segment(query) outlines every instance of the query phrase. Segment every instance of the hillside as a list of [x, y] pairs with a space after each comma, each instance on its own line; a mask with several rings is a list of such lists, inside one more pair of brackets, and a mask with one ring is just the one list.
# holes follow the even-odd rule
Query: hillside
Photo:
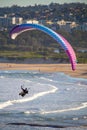
[[[87, 4], [81, 3], [74, 3], [66, 4], [66, 3], [61, 5], [57, 3], [51, 3], [48, 5], [39, 5], [23, 7], [20, 7], [16, 5], [9, 7], [0, 8], [0, 26], [1, 30], [0, 31], [0, 57], [1, 61], [6, 60], [18, 61], [20, 60], [22, 61], [34, 58], [34, 59], [37, 58], [47, 59], [51, 59], [60, 62], [68, 62], [68, 60], [66, 54], [65, 55], [64, 51], [58, 43], [49, 36], [40, 31], [35, 30], [31, 31], [28, 31], [23, 33], [14, 40], [11, 39], [9, 33], [12, 28], [16, 25], [13, 25], [5, 24], [5, 16], [7, 19], [7, 23], [13, 17], [22, 17], [24, 21], [31, 19], [35, 19], [39, 21], [46, 20], [44, 21], [50, 20], [55, 23], [58, 21], [64, 19], [62, 20], [68, 21], [75, 22], [79, 25], [86, 24], [87, 22]], [[83, 63], [87, 63], [87, 31], [83, 31], [79, 29], [74, 30], [74, 29], [69, 32], [60, 28], [57, 28], [56, 31], [57, 32], [63, 35], [70, 43], [74, 49], [76, 53], [78, 62]], [[59, 53], [56, 53], [55, 50], [59, 51]], [[4, 23], [3, 21], [4, 18]]]

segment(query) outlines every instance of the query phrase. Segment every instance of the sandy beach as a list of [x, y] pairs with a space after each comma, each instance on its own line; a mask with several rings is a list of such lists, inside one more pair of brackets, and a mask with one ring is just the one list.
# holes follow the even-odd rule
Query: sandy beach
[[7, 63], [0, 63], [0, 70], [34, 70], [42, 72], [64, 72], [64, 73], [69, 75], [75, 77], [87, 78], [87, 64], [77, 64], [77, 67], [75, 71], [72, 71], [71, 66], [70, 64], [21, 64]]

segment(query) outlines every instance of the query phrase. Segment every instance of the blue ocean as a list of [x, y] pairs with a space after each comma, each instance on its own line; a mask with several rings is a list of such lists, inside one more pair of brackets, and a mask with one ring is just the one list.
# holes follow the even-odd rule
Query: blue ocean
[[[87, 129], [87, 79], [77, 78], [70, 77], [70, 76], [60, 72], [48, 73], [36, 71], [28, 71], [22, 70], [18, 71], [11, 70], [7, 71], [2, 70], [4, 71], [0, 71], [0, 130], [57, 130], [55, 129], [64, 130], [82, 130]], [[24, 88], [28, 88], [29, 92], [29, 93], [22, 97], [18, 94], [21, 92], [21, 86], [22, 84]]]

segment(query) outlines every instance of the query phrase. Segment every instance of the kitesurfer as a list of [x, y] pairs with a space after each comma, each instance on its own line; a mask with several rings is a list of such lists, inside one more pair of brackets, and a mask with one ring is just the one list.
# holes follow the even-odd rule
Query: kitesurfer
[[28, 95], [28, 89], [26, 87], [25, 90], [22, 86], [21, 84], [21, 86], [22, 92], [18, 94], [22, 96], [22, 97], [25, 96], [27, 93]]
[[24, 93], [28, 93], [28, 92], [27, 88], [24, 89], [21, 85], [21, 88]]

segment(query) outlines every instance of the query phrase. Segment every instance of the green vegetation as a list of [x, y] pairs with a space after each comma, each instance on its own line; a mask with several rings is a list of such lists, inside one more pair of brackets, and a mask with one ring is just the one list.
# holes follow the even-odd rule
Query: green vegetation
[[87, 52], [85, 53], [77, 53], [78, 64], [79, 63], [87, 63]]
[[[49, 36], [48, 35], [43, 33], [44, 32], [36, 31], [28, 31], [23, 33], [14, 40], [10, 39], [9, 34], [9, 32], [5, 31], [4, 32], [0, 32], [0, 56], [1, 58], [14, 59], [19, 59], [23, 60], [29, 58], [46, 58], [46, 59], [50, 58], [54, 60], [62, 59], [62, 62], [65, 61], [65, 62], [68, 61], [68, 57], [67, 56], [64, 52], [64, 51], [58, 43]], [[87, 52], [82, 52], [84, 53], [77, 51], [80, 50], [78, 49], [83, 50], [87, 48], [87, 32], [79, 31], [72, 31], [72, 33], [69, 33], [63, 30], [59, 30], [57, 31], [61, 34], [70, 42], [76, 53], [78, 62], [81, 63], [87, 63]], [[54, 49], [59, 49], [60, 53], [55, 53]]]
[[0, 57], [11, 59], [9, 58], [13, 59], [11, 58], [15, 59], [19, 59], [32, 58], [39, 58], [43, 57], [39, 54], [35, 52], [30, 52], [16, 51], [0, 51]]

